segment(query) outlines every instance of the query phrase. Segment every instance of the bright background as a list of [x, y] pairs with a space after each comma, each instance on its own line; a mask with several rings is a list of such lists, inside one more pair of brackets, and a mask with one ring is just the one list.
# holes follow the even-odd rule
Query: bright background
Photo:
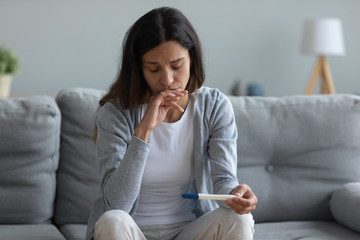
[[153, 8], [161, 6], [172, 6], [181, 10], [193, 24], [202, 42], [207, 76], [206, 86], [215, 87], [228, 94], [236, 81], [241, 80], [243, 92], [249, 83], [258, 83], [264, 88], [266, 96], [279, 96], [303, 94], [316, 60], [316, 56], [303, 55], [300, 51], [302, 27], [305, 20], [322, 17], [336, 17], [342, 20], [345, 38], [346, 57], [328, 57], [337, 93], [360, 93], [360, 0], [354, 0], [189, 0], [23, 0], [0, 0], [0, 45], [10, 48], [21, 58], [21, 72], [13, 78], [12, 95], [55, 94], [62, 89], [72, 87], [82, 87], [107, 89], [116, 76], [120, 56], [123, 36], [132, 23], [141, 16]]

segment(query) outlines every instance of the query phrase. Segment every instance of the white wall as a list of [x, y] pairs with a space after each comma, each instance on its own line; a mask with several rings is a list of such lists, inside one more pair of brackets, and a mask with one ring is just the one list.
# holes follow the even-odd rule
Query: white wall
[[48, 94], [55, 95], [59, 90], [70, 87], [83, 87], [107, 89], [116, 76], [122, 41], [125, 32], [136, 19], [153, 8], [161, 6], [173, 6], [178, 8], [191, 20], [199, 35], [203, 45], [207, 76], [206, 85], [218, 88], [228, 94], [236, 79], [241, 79], [243, 86], [253, 82], [261, 84], [267, 96], [283, 96], [303, 93], [315, 62], [315, 56], [307, 56], [300, 53], [300, 48], [302, 25], [305, 19], [321, 17], [339, 17], [343, 22], [347, 55], [340, 58], [329, 58], [337, 92], [342, 93], [360, 93], [360, 0], [228, 0], [224, 1], [204, 0], [184, 0], [178, 1], [156, 0], [0, 0], [0, 45], [11, 48], [21, 58], [21, 72], [13, 78], [12, 95]]

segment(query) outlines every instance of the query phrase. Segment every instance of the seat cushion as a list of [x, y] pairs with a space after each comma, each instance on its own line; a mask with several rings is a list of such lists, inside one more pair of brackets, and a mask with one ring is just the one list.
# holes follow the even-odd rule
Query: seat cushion
[[252, 213], [256, 222], [278, 221], [327, 220], [333, 220], [329, 206], [329, 202], [332, 192], [349, 182], [360, 182], [360, 97], [353, 95], [314, 95], [312, 96], [268, 97], [231, 97], [235, 113], [238, 135], [237, 148], [238, 152], [238, 177], [241, 183], [249, 183], [259, 200], [256, 210]]
[[59, 154], [60, 128], [60, 112], [53, 98], [46, 96], [35, 96], [28, 98], [18, 98], [4, 99], [0, 100], [0, 163], [1, 167], [0, 182], [0, 224], [20, 224], [43, 223], [50, 221], [53, 215], [54, 202], [56, 187], [56, 172], [58, 168]]
[[360, 239], [360, 234], [355, 232], [332, 221], [318, 221], [320, 222], [312, 221], [307, 221], [305, 222], [289, 222], [267, 223], [255, 224], [255, 229], [254, 240], [287, 240], [291, 239], [312, 240], [351, 240]]
[[58, 226], [71, 223], [78, 223], [82, 224], [87, 223], [88, 218], [93, 201], [100, 193], [100, 183], [98, 165], [95, 153], [95, 145], [93, 141], [94, 125], [94, 117], [99, 104], [98, 103], [104, 92], [99, 90], [79, 88], [62, 90], [57, 96], [56, 101], [61, 111], [62, 116], [61, 131], [61, 137], [60, 162], [57, 181], [57, 192], [55, 212], [55, 221]]
[[0, 225], [0, 235], [1, 240], [19, 240], [23, 239], [30, 240], [66, 240], [63, 236], [55, 226], [51, 224], [27, 224], [25, 225]]
[[331, 211], [335, 219], [340, 223], [360, 233], [360, 181], [355, 183], [349, 183], [333, 192], [330, 202]]
[[85, 224], [65, 224], [67, 225], [62, 225], [60, 228], [61, 233], [69, 240], [84, 240], [85, 238], [87, 227], [87, 225]]

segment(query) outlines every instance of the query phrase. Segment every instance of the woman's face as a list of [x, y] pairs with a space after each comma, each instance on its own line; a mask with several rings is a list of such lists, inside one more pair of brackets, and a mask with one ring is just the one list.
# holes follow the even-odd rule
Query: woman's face
[[142, 57], [142, 68], [145, 80], [155, 95], [159, 94], [162, 91], [166, 90], [181, 91], [185, 90], [189, 80], [190, 76], [190, 66], [191, 62], [188, 50], [182, 46], [179, 42], [175, 41], [168, 41], [161, 44], [145, 53]]

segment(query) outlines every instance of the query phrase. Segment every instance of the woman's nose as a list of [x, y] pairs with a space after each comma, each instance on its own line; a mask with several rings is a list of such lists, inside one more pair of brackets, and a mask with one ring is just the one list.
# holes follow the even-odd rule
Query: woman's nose
[[172, 83], [173, 81], [173, 76], [171, 71], [169, 70], [164, 70], [161, 76], [161, 83], [164, 85], [168, 85]]

